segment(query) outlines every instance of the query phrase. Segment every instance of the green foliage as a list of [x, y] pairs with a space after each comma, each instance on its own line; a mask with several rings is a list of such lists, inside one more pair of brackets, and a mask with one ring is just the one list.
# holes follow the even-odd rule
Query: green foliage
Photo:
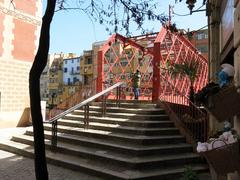
[[199, 180], [199, 178], [196, 173], [197, 172], [194, 172], [192, 168], [188, 166], [186, 166], [184, 170], [183, 179], [184, 180]]
[[168, 29], [169, 27], [169, 29], [172, 33], [177, 32], [178, 32], [178, 30], [175, 23], [172, 24], [168, 25], [170, 26], [167, 26]]
[[179, 75], [187, 76], [189, 78], [191, 85], [192, 86], [197, 76], [197, 73], [199, 64], [195, 62], [191, 61], [193, 62], [183, 62], [182, 64], [174, 63], [176, 64], [171, 64], [171, 63], [168, 59], [166, 63], [166, 68], [167, 68], [169, 73], [173, 75], [172, 76], [173, 78], [177, 76], [175, 75], [181, 74]]

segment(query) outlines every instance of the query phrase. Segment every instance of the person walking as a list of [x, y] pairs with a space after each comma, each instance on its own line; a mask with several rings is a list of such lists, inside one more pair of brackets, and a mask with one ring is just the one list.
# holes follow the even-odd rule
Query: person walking
[[138, 71], [137, 69], [133, 76], [132, 81], [133, 88], [134, 96], [136, 100], [139, 98], [140, 92], [140, 88], [139, 90], [140, 86], [140, 81], [141, 77], [139, 69]]

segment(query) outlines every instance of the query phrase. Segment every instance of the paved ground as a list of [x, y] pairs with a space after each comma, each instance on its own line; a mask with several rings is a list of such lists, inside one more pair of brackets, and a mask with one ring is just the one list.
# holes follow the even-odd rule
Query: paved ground
[[[33, 159], [31, 159], [10, 153], [3, 151], [0, 150], [0, 180], [33, 180], [35, 179], [34, 168], [34, 163]], [[90, 175], [67, 169], [53, 165], [49, 164], [48, 166], [49, 180], [103, 180], [102, 178], [91, 176]], [[12, 134], [16, 134], [24, 132], [26, 130], [23, 128], [13, 128], [11, 129], [0, 129], [0, 141], [4, 141], [10, 138], [11, 138]], [[209, 174], [205, 174], [201, 175], [200, 180], [211, 180]]]
[[[33, 180], [35, 179], [34, 168], [34, 163], [32, 159], [27, 158], [10, 153], [2, 151], [0, 151], [0, 179], [3, 180]], [[101, 180], [100, 178], [87, 175], [76, 171], [72, 171], [68, 169], [64, 169], [64, 168], [48, 164], [48, 168], [49, 178], [51, 180]]]
[[[33, 159], [28, 158], [24, 157], [0, 150], [0, 180], [35, 180], [34, 163]], [[49, 180], [101, 180], [100, 178], [92, 176], [86, 174], [71, 170], [49, 164], [48, 166]], [[5, 129], [0, 129], [0, 141], [5, 141], [9, 140], [12, 136], [14, 134], [21, 134], [27, 130], [24, 128], [3, 128]]]
[[[33, 180], [35, 179], [34, 170], [34, 164], [33, 159], [31, 159], [20, 156], [0, 150], [0, 180]], [[49, 164], [48, 166], [49, 180], [103, 180], [103, 179], [75, 171], [52, 165]], [[208, 174], [205, 174], [201, 175], [200, 180], [211, 180], [211, 179]]]

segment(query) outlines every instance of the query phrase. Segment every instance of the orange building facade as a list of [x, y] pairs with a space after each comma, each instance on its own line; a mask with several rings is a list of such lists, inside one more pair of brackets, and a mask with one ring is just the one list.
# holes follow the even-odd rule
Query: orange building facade
[[199, 30], [193, 33], [193, 37], [191, 38], [190, 39], [191, 42], [198, 50], [207, 60], [208, 58], [208, 48], [209, 50], [208, 43], [208, 29], [201, 29], [203, 30]]

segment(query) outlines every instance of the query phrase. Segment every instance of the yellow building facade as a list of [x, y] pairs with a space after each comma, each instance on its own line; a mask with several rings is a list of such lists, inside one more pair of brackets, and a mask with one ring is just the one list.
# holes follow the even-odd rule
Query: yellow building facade
[[[73, 88], [75, 92], [75, 86], [80, 86], [77, 84], [68, 86], [69, 85], [64, 85], [63, 80], [63, 65], [64, 59], [69, 58], [75, 58], [76, 56], [77, 55], [72, 53], [66, 54], [61, 54], [63, 53], [59, 54], [55, 54], [55, 56], [50, 68], [49, 73], [49, 81], [48, 90], [49, 94], [48, 97], [48, 101], [47, 103], [49, 108], [51, 108], [59, 104], [64, 101], [73, 93]], [[74, 88], [72, 87], [73, 86], [74, 86]]]
[[80, 59], [80, 73], [83, 77], [83, 84], [86, 85], [90, 83], [93, 79], [94, 64], [93, 61], [94, 61], [93, 56], [93, 50], [86, 50], [88, 51], [83, 51], [83, 54]]

